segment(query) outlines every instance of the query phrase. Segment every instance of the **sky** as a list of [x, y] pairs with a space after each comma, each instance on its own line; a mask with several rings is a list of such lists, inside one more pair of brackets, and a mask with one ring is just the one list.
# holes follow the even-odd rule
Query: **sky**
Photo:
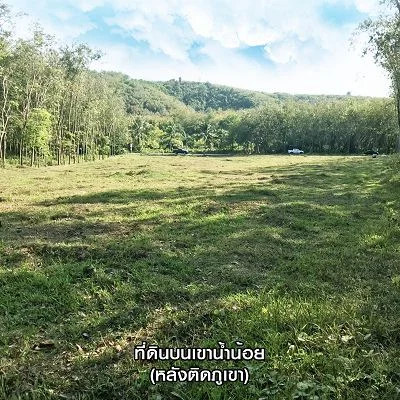
[[84, 43], [103, 52], [103, 57], [92, 65], [93, 69], [120, 71], [136, 79], [157, 80], [181, 79], [192, 81], [201, 81], [266, 92], [283, 92], [296, 94], [334, 94], [343, 95], [349, 92], [353, 95], [390, 96], [390, 83], [384, 71], [375, 64], [371, 56], [362, 57], [363, 44], [366, 37], [359, 36], [352, 41], [352, 36], [360, 22], [368, 18], [375, 18], [382, 10], [378, 0], [249, 0], [245, 1], [219, 0], [39, 0], [6, 0], [14, 11], [23, 11], [27, 15], [19, 19], [17, 31], [20, 36], [26, 37], [33, 22], [38, 22], [46, 32], [54, 35], [61, 44]]

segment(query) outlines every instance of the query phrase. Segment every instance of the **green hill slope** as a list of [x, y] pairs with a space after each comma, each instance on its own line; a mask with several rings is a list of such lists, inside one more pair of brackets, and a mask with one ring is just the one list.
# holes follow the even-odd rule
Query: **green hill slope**
[[[321, 101], [332, 100], [340, 100], [350, 97], [346, 95], [341, 96], [335, 95], [311, 95], [303, 94], [293, 95], [285, 93], [267, 93], [242, 89], [219, 85], [212, 84], [208, 82], [204, 83], [178, 80], [170, 80], [165, 82], [158, 82], [161, 88], [168, 94], [178, 99], [186, 105], [191, 107], [197, 111], [201, 112], [219, 109], [225, 110], [230, 109], [236, 110], [253, 108], [267, 103], [286, 102], [292, 101], [296, 102], [317, 103]], [[362, 97], [352, 97], [359, 99]]]
[[162, 116], [169, 115], [179, 115], [193, 110], [175, 97], [166, 93], [158, 83], [142, 80], [132, 79], [128, 76], [118, 72], [100, 72], [106, 79], [112, 81], [115, 88], [122, 93], [125, 102], [126, 110], [129, 114], [136, 115], [158, 115]]
[[[123, 92], [127, 113], [135, 115], [182, 115], [189, 111], [206, 112], [216, 110], [234, 110], [249, 109], [267, 104], [292, 102], [309, 103], [313, 104], [329, 100], [340, 100], [349, 99], [347, 95], [340, 96], [336, 95], [317, 95], [277, 93], [267, 93], [236, 88], [204, 82], [196, 82], [177, 80], [162, 81], [156, 82], [132, 79], [122, 73], [110, 72], [102, 72], [109, 79], [114, 80], [117, 87]], [[352, 99], [364, 99], [366, 98], [353, 96]]]

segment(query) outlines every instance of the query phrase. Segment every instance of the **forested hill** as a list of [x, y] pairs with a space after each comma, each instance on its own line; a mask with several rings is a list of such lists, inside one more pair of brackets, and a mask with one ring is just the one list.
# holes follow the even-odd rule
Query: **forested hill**
[[92, 74], [103, 78], [111, 84], [119, 94], [123, 97], [125, 105], [126, 111], [129, 115], [157, 115], [161, 116], [180, 115], [184, 114], [192, 110], [177, 98], [166, 93], [158, 83], [130, 78], [130, 77], [122, 73], [116, 72], [100, 72], [91, 71]]
[[[320, 95], [298, 94], [294, 95], [285, 93], [267, 93], [259, 91], [253, 91], [208, 83], [186, 81], [173, 79], [166, 82], [157, 82], [166, 93], [178, 99], [186, 105], [191, 107], [197, 111], [204, 112], [215, 110], [236, 110], [252, 108], [270, 103], [298, 102], [315, 104], [322, 101], [333, 100], [342, 100], [349, 97], [349, 95]], [[365, 99], [365, 97], [359, 97], [355, 96], [354, 99]]]
[[196, 111], [203, 112], [220, 109], [223, 110], [231, 109], [235, 110], [252, 108], [258, 105], [272, 100], [270, 96], [264, 94], [236, 89], [224, 86], [216, 85], [209, 83], [183, 81], [179, 80], [170, 80], [166, 82], [158, 82], [166, 93], [178, 99], [183, 103], [191, 107]]
[[172, 115], [181, 114], [188, 111], [188, 107], [178, 99], [166, 93], [155, 83], [140, 80], [126, 79], [124, 81], [124, 92], [127, 112], [132, 115], [145, 114]]
[[[249, 109], [264, 105], [291, 102], [309, 103], [314, 104], [329, 100], [343, 100], [350, 97], [346, 95], [341, 96], [329, 95], [313, 95], [301, 94], [293, 95], [285, 93], [267, 93], [247, 90], [209, 83], [185, 81], [173, 79], [165, 82], [155, 82], [133, 79], [121, 73], [107, 72], [102, 74], [108, 75], [110, 79], [118, 82], [123, 91], [127, 113], [134, 115], [147, 115], [154, 114], [163, 116], [172, 115], [181, 115], [190, 110], [200, 112], [206, 112], [218, 110], [234, 110]], [[363, 99], [360, 97], [353, 97], [353, 99]]]

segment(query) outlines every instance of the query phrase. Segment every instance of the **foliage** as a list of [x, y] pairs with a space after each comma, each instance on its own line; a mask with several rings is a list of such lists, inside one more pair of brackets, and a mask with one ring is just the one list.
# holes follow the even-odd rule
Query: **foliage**
[[33, 109], [27, 123], [26, 129], [26, 133], [24, 139], [26, 146], [32, 151], [36, 151], [46, 155], [49, 153], [49, 143], [51, 136], [50, 127], [51, 129], [51, 114], [47, 110], [43, 109]]
[[[88, 68], [91, 61], [98, 59], [100, 54], [82, 44], [57, 48], [54, 39], [36, 27], [31, 39], [17, 39], [12, 32], [0, 33], [1, 50], [0, 55], [0, 86], [2, 90], [1, 105], [0, 154], [4, 167], [7, 149], [7, 158], [17, 158], [22, 166], [30, 156], [30, 165], [39, 164], [40, 158], [46, 162], [69, 163], [117, 154], [124, 152], [128, 143], [128, 133], [129, 119], [126, 112], [123, 94], [109, 77], [90, 72]], [[8, 9], [3, 7], [0, 10], [2, 20], [9, 17]]]
[[398, 129], [397, 152], [400, 152], [400, 2], [397, 0], [386, 0], [381, 3], [388, 5], [390, 10], [395, 12], [384, 13], [376, 20], [369, 19], [360, 25], [360, 31], [369, 33], [369, 39], [368, 44], [365, 49], [365, 53], [369, 52], [373, 54], [376, 62], [380, 65], [388, 72], [392, 82], [392, 86], [396, 103]]
[[224, 110], [229, 109], [235, 109], [235, 110], [254, 107], [256, 104], [254, 100], [244, 91], [237, 90], [229, 87], [213, 85], [209, 83], [192, 82], [188, 82], [180, 80], [171, 80], [161, 84], [161, 87], [169, 94], [175, 97], [187, 105], [192, 107], [197, 111], [202, 112], [220, 109]]

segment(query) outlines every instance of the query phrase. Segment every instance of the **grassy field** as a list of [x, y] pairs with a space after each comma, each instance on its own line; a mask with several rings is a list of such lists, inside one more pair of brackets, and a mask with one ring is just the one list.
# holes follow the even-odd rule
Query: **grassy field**
[[[208, 399], [212, 400], [281, 399], [393, 399], [400, 398], [400, 184], [392, 176], [384, 158], [295, 156], [214, 157], [148, 156], [130, 155], [92, 163], [36, 169], [8, 169], [0, 172], [0, 399]], [[239, 339], [249, 348], [265, 347], [267, 360], [232, 362], [145, 362], [132, 359], [132, 348], [144, 341], [164, 347], [217, 347], [220, 340], [232, 348]], [[204, 368], [249, 368], [249, 384], [177, 383], [149, 384], [150, 368], [190, 367], [195, 365]]]

